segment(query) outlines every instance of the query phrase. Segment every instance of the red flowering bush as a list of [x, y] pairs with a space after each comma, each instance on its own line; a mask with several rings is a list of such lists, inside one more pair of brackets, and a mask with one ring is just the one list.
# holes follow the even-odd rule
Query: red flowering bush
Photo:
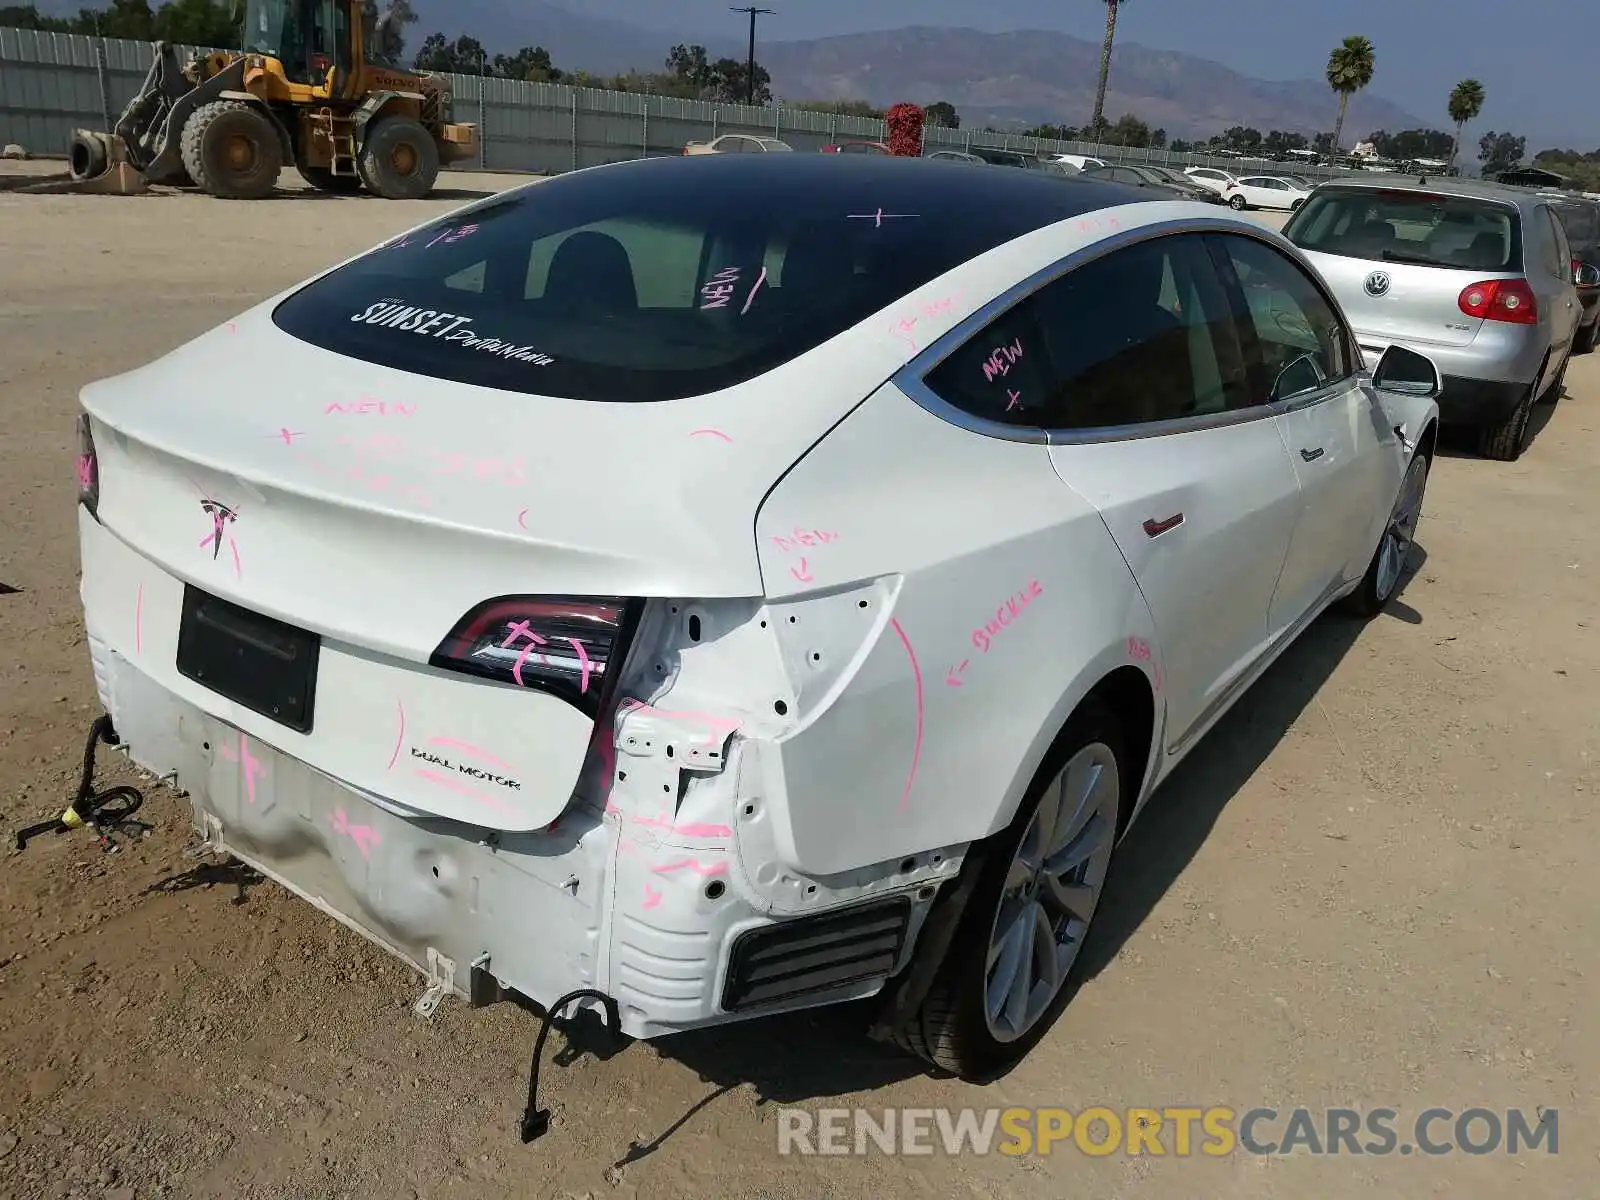
[[886, 111], [885, 117], [888, 133], [887, 143], [891, 154], [898, 156], [920, 157], [922, 152], [924, 113], [922, 108], [914, 104], [901, 102], [894, 105]]

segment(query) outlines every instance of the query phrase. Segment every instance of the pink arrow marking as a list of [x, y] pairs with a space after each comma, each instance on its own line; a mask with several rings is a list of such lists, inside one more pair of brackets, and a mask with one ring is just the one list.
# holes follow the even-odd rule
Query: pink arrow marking
[[364, 859], [370, 859], [370, 848], [381, 843], [381, 837], [372, 826], [351, 824], [342, 808], [335, 811], [332, 824], [335, 831], [351, 838]]
[[806, 558], [802, 556], [798, 567], [790, 567], [791, 573], [799, 582], [808, 583], [814, 581], [814, 576], [809, 571]]
[[963, 684], [962, 681], [956, 677], [965, 671], [971, 660], [964, 660], [955, 667], [950, 668], [947, 672], [946, 682], [948, 686], [960, 688]]
[[306, 435], [302, 432], [296, 431], [291, 431], [284, 426], [276, 436], [281, 438], [285, 445], [292, 445], [294, 438]]
[[237, 327], [236, 323], [229, 321], [226, 326], [229, 333], [233, 334], [237, 332]]
[[647, 910], [659, 906], [665, 895], [646, 883], [644, 887], [644, 898], [641, 906]]

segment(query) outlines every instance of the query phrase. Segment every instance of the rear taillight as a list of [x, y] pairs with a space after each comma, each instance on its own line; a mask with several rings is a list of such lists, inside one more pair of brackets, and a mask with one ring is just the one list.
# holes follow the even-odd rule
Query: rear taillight
[[1481, 319], [1523, 324], [1538, 324], [1538, 314], [1535, 296], [1525, 280], [1513, 278], [1483, 281], [1471, 284], [1460, 293], [1457, 304], [1464, 314]]
[[96, 515], [99, 497], [99, 485], [98, 464], [89, 417], [85, 414], [80, 414], [77, 419], [78, 449], [76, 471], [79, 503], [85, 506], [92, 515]]
[[1570, 260], [1571, 275], [1575, 282], [1578, 277], [1578, 275], [1583, 265], [1583, 261], [1577, 257]]
[[570, 597], [504, 597], [485, 602], [467, 614], [431, 655], [430, 665], [558, 695], [591, 715], [598, 714], [610, 680], [618, 669], [636, 608], [623, 599]]

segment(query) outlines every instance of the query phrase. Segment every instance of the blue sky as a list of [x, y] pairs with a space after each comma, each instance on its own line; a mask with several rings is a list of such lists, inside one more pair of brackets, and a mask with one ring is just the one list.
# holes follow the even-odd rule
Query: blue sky
[[[1119, 16], [1118, 39], [1208, 57], [1250, 76], [1268, 79], [1321, 78], [1329, 49], [1346, 35], [1361, 34], [1375, 42], [1378, 69], [1371, 89], [1444, 128], [1449, 125], [1444, 105], [1451, 86], [1465, 76], [1483, 81], [1488, 97], [1482, 118], [1471, 128], [1479, 134], [1493, 128], [1528, 135], [1530, 153], [1555, 142], [1588, 151], [1600, 146], [1600, 106], [1592, 86], [1600, 43], [1600, 7], [1592, 0], [1411, 0], [1222, 0], [1210, 4], [1187, 0], [1125, 0]], [[1103, 30], [1105, 6], [1098, 0], [781, 0], [745, 0], [778, 10], [778, 16], [761, 17], [760, 36], [787, 39], [923, 24], [1002, 30], [1045, 27], [1096, 40]], [[730, 0], [554, 0], [565, 7], [665, 30], [739, 29], [744, 18], [728, 12]]]

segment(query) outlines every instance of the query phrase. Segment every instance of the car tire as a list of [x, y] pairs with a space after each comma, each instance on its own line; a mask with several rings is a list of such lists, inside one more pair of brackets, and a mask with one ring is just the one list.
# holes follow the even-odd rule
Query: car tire
[[186, 173], [201, 188], [214, 197], [229, 199], [262, 199], [273, 193], [284, 162], [283, 146], [274, 123], [258, 105], [249, 101], [225, 100], [202, 105], [193, 112], [184, 125], [180, 141], [181, 157]]
[[1342, 601], [1345, 610], [1366, 620], [1377, 616], [1397, 592], [1404, 578], [1422, 511], [1430, 463], [1427, 454], [1415, 453], [1409, 464], [1379, 542], [1359, 587]]
[[[979, 875], [949, 948], [920, 1007], [895, 1034], [898, 1044], [939, 1068], [968, 1081], [988, 1082], [1015, 1066], [1046, 1033], [1075, 990], [1068, 984], [1100, 897], [1120, 826], [1124, 788], [1139, 776], [1130, 767], [1120, 724], [1109, 710], [1091, 698], [1074, 713], [1056, 741], [1009, 827], [990, 838], [971, 864]], [[990, 998], [1009, 970], [1017, 986], [1001, 987], [998, 1005]]]
[[1246, 201], [1243, 196], [1236, 195], [1228, 200], [1230, 207], [1239, 212], [1245, 211], [1248, 206]]
[[1574, 342], [1573, 353], [1578, 354], [1587, 354], [1593, 352], [1600, 337], [1600, 320], [1598, 320], [1586, 328], [1579, 330]]
[[1555, 378], [1535, 403], [1554, 408], [1558, 404], [1563, 392], [1565, 375], [1570, 364], [1571, 350], [1568, 355]]
[[1538, 385], [1536, 380], [1528, 388], [1513, 411], [1500, 424], [1483, 427], [1479, 432], [1479, 451], [1483, 457], [1497, 461], [1512, 462], [1517, 460], [1525, 448], [1532, 410], [1535, 401], [1534, 388]]
[[357, 161], [360, 177], [370, 191], [386, 199], [423, 199], [432, 192], [440, 169], [439, 152], [431, 134], [418, 122], [406, 117], [392, 116], [379, 119], [366, 134]]
[[1297, 200], [1291, 203], [1290, 213], [1298, 212], [1304, 203], [1304, 200]]

